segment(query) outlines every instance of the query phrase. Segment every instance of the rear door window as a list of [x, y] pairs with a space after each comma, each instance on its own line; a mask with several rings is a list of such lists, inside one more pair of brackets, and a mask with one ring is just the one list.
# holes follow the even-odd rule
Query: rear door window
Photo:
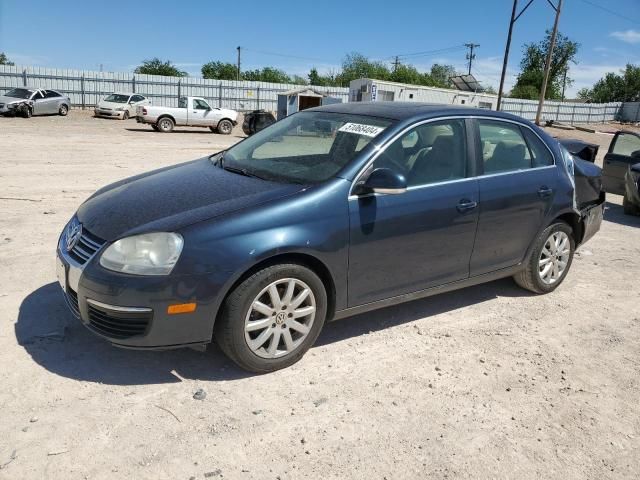
[[518, 125], [505, 122], [490, 120], [479, 120], [478, 122], [480, 139], [482, 148], [482, 155], [485, 174], [490, 174], [522, 170], [532, 168], [532, 158], [527, 144]]
[[45, 93], [45, 98], [54, 98], [62, 96], [58, 93], [52, 90], [47, 90]]

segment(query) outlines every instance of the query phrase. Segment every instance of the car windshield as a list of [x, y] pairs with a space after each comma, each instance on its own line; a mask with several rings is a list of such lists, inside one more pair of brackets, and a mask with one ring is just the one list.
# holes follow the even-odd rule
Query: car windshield
[[4, 96], [22, 99], [26, 99], [30, 98], [34, 91], [27, 89], [18, 88], [11, 90], [5, 94], [4, 95]]
[[129, 99], [129, 95], [115, 94], [111, 94], [105, 98], [105, 101], [109, 102], [118, 103], [127, 103]]
[[383, 118], [350, 114], [315, 111], [298, 113], [282, 120], [246, 139], [225, 152], [223, 164], [225, 168], [238, 170], [245, 174], [280, 182], [305, 184], [322, 182], [332, 177], [344, 167], [377, 136], [390, 126], [393, 121]]

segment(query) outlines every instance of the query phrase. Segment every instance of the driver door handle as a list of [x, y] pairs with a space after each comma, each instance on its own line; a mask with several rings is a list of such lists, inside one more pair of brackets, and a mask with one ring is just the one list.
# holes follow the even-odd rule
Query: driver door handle
[[538, 191], [538, 195], [543, 198], [548, 197], [553, 193], [553, 190], [550, 188], [546, 186], [542, 186]]
[[478, 206], [477, 202], [466, 199], [461, 199], [456, 208], [460, 213], [465, 213], [469, 212], [473, 210]]

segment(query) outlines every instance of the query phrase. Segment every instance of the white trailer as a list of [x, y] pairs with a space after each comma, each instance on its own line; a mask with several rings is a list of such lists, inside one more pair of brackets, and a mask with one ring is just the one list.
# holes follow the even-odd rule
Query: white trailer
[[441, 88], [430, 87], [406, 84], [367, 78], [360, 78], [350, 82], [349, 102], [368, 101], [400, 101], [434, 103], [461, 105], [495, 110], [497, 103], [496, 95]]

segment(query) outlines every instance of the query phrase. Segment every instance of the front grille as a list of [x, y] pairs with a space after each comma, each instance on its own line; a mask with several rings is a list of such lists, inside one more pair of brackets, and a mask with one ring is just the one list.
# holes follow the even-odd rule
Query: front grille
[[111, 338], [124, 339], [138, 335], [142, 335], [146, 332], [152, 317], [152, 311], [138, 312], [108, 312], [100, 309], [89, 303], [88, 306], [89, 326], [98, 333]]
[[76, 318], [80, 318], [79, 306], [78, 301], [77, 293], [70, 288], [67, 287], [67, 291], [65, 293], [65, 298], [68, 306]]
[[71, 258], [81, 265], [85, 264], [104, 244], [106, 242], [87, 231], [88, 230], [83, 229], [80, 238], [74, 247], [68, 253]]

